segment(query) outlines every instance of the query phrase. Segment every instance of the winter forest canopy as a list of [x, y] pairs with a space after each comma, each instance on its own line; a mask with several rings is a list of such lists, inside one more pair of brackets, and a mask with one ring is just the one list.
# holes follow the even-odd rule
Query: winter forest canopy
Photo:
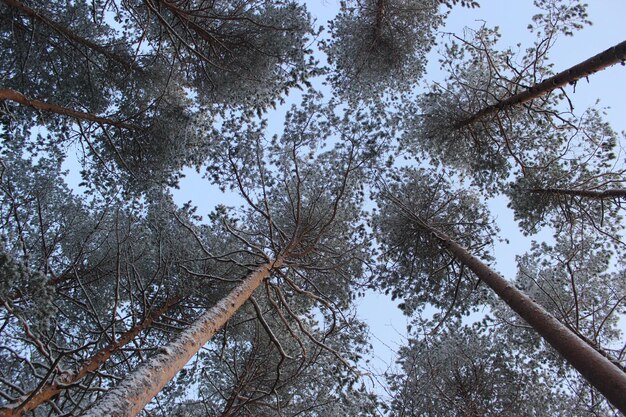
[[[626, 414], [626, 273], [623, 210], [626, 203], [624, 134], [613, 129], [601, 105], [578, 105], [575, 87], [626, 61], [626, 42], [594, 46], [596, 51], [565, 65], [554, 59], [561, 45], [594, 22], [584, 3], [568, 0], [522, 0], [533, 16], [520, 43], [506, 44], [496, 21], [467, 21], [464, 31], [448, 32], [445, 20], [481, 6], [473, 0], [347, 0], [336, 3], [338, 13], [327, 23], [312, 13], [320, 4], [301, 0], [0, 0], [0, 416], [407, 416], [609, 416]], [[373, 335], [355, 310], [362, 296], [375, 292], [396, 301], [410, 326], [392, 367], [381, 375], [367, 371]], [[499, 274], [494, 247], [507, 241], [511, 226], [533, 242], [506, 277]], [[185, 191], [213, 207], [207, 217], [191, 203], [180, 204], [174, 197], [190, 169], [201, 179], [200, 186]], [[516, 224], [504, 226], [489, 201], [506, 201]], [[625, 92], [623, 68], [612, 86]]]

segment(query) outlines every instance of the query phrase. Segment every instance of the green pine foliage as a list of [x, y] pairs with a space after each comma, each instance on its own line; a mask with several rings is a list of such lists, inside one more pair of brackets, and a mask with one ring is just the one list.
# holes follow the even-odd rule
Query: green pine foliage
[[[494, 246], [508, 238], [491, 207], [492, 198], [506, 199], [521, 232], [533, 241], [530, 251], [517, 257], [517, 275], [511, 282], [622, 371], [626, 360], [621, 324], [626, 313], [626, 281], [623, 262], [624, 144], [598, 107], [579, 112], [565, 87], [512, 106], [502, 103], [565, 68], [550, 57], [562, 36], [573, 36], [590, 23], [586, 5], [568, 0], [536, 0], [527, 44], [504, 45], [497, 22], [484, 22], [457, 34], [443, 33], [446, 17], [480, 5], [463, 0], [345, 0], [325, 28], [315, 17], [313, 2], [285, 0], [3, 0], [0, 4], [0, 415], [77, 416], [91, 409], [105, 393], [158, 353], [262, 264], [282, 260], [250, 298], [144, 410], [146, 416], [417, 416], [618, 415], [613, 406], [494, 294], [445, 244], [458, 243], [485, 266], [495, 264]], [[396, 354], [397, 366], [378, 376], [367, 371], [372, 339], [366, 323], [354, 315], [361, 295], [371, 290], [395, 299], [410, 323], [407, 342]], [[172, 193], [193, 169], [206, 186], [189, 192], [214, 208], [206, 217], [191, 202], [179, 205]], [[427, 71], [428, 59], [440, 61], [439, 80]], [[102, 359], [97, 368], [73, 380], [87, 363]], [[126, 341], [125, 333], [150, 322]], [[61, 391], [41, 400], [51, 385]]]

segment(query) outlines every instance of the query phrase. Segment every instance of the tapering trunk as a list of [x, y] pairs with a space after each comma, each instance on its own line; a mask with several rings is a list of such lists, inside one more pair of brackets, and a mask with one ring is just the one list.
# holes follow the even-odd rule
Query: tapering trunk
[[571, 189], [557, 188], [547, 188], [543, 189], [536, 188], [528, 190], [533, 193], [543, 194], [576, 196], [593, 199], [597, 199], [626, 198], [626, 189], [609, 189], [600, 191], [592, 190]]
[[486, 116], [490, 115], [504, 109], [525, 103], [566, 85], [573, 83], [582, 78], [590, 75], [603, 69], [626, 60], [626, 40], [586, 60], [531, 87], [525, 91], [486, 107], [469, 117], [454, 124], [454, 128], [457, 129], [467, 126]]
[[121, 122], [87, 113], [78, 111], [64, 107], [60, 105], [43, 102], [35, 99], [30, 99], [20, 92], [10, 89], [0, 89], [0, 102], [6, 100], [12, 101], [38, 110], [46, 111], [82, 120], [89, 121], [103, 125], [108, 125], [123, 129], [132, 130], [138, 128], [137, 127]]
[[117, 351], [129, 343], [142, 331], [150, 327], [152, 323], [168, 311], [174, 305], [180, 301], [182, 297], [173, 297], [167, 301], [158, 309], [149, 314], [144, 320], [125, 332], [113, 343], [100, 350], [83, 363], [81, 367], [75, 372], [65, 374], [60, 376], [50, 383], [42, 386], [37, 391], [27, 394], [17, 401], [0, 409], [0, 417], [18, 417], [38, 407], [51, 399], [65, 389], [66, 386], [77, 383], [90, 373], [95, 371]]
[[97, 52], [111, 60], [131, 69], [133, 68], [132, 62], [116, 54], [97, 44], [79, 36], [64, 26], [48, 18], [35, 10], [16, 0], [2, 0], [6, 5], [22, 12], [32, 18], [42, 22], [66, 38]]
[[262, 265], [247, 277], [225, 297], [214, 306], [208, 310], [188, 329], [181, 333], [177, 339], [163, 347], [160, 352], [151, 358], [104, 395], [83, 417], [128, 417], [137, 415], [162, 389], [238, 310], [250, 297], [254, 291], [270, 274], [272, 270], [282, 265], [282, 258]]
[[503, 301], [529, 324], [558, 352], [593, 386], [601, 392], [611, 404], [626, 415], [626, 374], [608, 359], [590, 346], [542, 307], [489, 267], [445, 234], [425, 224], [421, 224], [424, 228], [438, 238], [442, 247], [449, 251], [462, 263], [473, 271], [477, 277], [491, 287]]

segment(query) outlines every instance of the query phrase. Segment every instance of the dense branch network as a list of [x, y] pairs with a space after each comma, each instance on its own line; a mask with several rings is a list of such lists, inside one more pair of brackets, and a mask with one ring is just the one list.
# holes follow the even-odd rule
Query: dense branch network
[[[549, 55], [563, 34], [569, 36], [589, 23], [585, 4], [563, 0], [537, 0], [530, 45], [502, 49], [499, 31], [486, 25], [457, 35], [438, 32], [449, 13], [479, 5], [465, 0], [346, 0], [327, 26], [318, 30], [306, 4], [288, 0], [204, 0], [80, 1], [1, 0], [0, 5], [0, 416], [45, 415], [90, 415], [256, 416], [555, 415], [609, 415], [626, 410], [625, 350], [618, 326], [626, 308], [623, 229], [624, 181], [623, 141], [595, 107], [578, 114], [566, 86], [626, 59], [625, 41], [556, 74]], [[377, 397], [367, 385], [368, 329], [354, 314], [354, 299], [368, 291], [382, 291], [395, 299], [410, 322], [406, 346], [398, 350], [398, 370], [381, 375], [390, 389]], [[539, 240], [517, 259], [518, 276], [506, 281], [491, 265], [500, 232], [486, 201], [506, 197], [523, 234]], [[211, 202], [208, 216], [173, 197], [192, 168], [204, 182], [192, 196]], [[427, 59], [439, 52], [443, 82], [426, 73]]]

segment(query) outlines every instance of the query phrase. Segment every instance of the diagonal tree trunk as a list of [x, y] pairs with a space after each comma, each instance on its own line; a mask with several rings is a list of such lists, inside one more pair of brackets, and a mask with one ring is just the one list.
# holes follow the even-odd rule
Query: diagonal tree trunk
[[593, 386], [601, 392], [611, 404], [626, 415], [626, 374], [608, 359], [590, 346], [546, 310], [488, 266], [471, 254], [446, 234], [434, 228], [412, 215], [423, 229], [429, 232], [439, 240], [441, 246], [452, 254], [463, 264], [472, 270], [480, 280], [484, 281], [508, 306], [518, 314], [530, 325], [568, 362]]
[[39, 110], [52, 112], [61, 115], [72, 117], [81, 120], [89, 121], [103, 125], [110, 125], [122, 129], [132, 130], [138, 128], [137, 127], [118, 121], [88, 113], [77, 111], [60, 105], [48, 103], [34, 99], [30, 99], [20, 92], [10, 89], [0, 89], [0, 102], [6, 100], [15, 102], [25, 106]]
[[613, 65], [622, 62], [626, 60], [626, 40], [588, 59], [529, 88], [525, 91], [486, 107], [469, 117], [454, 124], [454, 128], [457, 129], [467, 126], [487, 116], [497, 112], [532, 100], [563, 86], [573, 83], [580, 79]]
[[173, 306], [181, 300], [181, 297], [173, 297], [165, 302], [163, 306], [149, 314], [143, 321], [122, 334], [118, 340], [103, 348], [84, 362], [80, 368], [75, 372], [61, 375], [51, 382], [26, 395], [21, 399], [0, 409], [0, 417], [19, 417], [48, 401], [61, 392], [69, 385], [77, 383], [90, 373], [95, 371], [105, 362], [111, 357], [111, 355], [130, 342], [142, 331], [150, 327], [154, 321], [164, 314]]
[[163, 388], [238, 310], [250, 297], [256, 288], [270, 275], [271, 271], [282, 266], [284, 259], [280, 258], [262, 265], [249, 275], [236, 287], [213, 307], [208, 310], [189, 328], [180, 334], [178, 338], [161, 349], [160, 353], [156, 354], [104, 395], [83, 417], [128, 417], [137, 415]]
[[571, 189], [560, 188], [536, 188], [528, 190], [532, 193], [541, 194], [575, 196], [599, 200], [617, 198], [626, 198], [626, 189], [622, 189], [616, 188], [617, 189], [597, 190]]

